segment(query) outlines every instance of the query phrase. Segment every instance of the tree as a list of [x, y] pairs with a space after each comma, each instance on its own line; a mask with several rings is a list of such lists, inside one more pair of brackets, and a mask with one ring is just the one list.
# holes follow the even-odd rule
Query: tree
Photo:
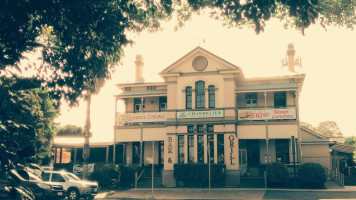
[[339, 137], [343, 135], [340, 130], [336, 122], [332, 121], [327, 121], [319, 123], [318, 127], [315, 128], [315, 131], [319, 133], [328, 137]]
[[59, 128], [56, 134], [56, 136], [76, 136], [83, 137], [84, 135], [84, 131], [82, 127], [80, 127], [73, 125], [69, 124]]
[[300, 126], [307, 128], [307, 129], [315, 131], [315, 127], [312, 127], [314, 126], [309, 123], [305, 122], [300, 122]]
[[347, 137], [344, 139], [344, 143], [347, 144], [351, 145], [356, 146], [356, 137], [352, 136], [351, 137]]
[[58, 114], [58, 107], [56, 101], [53, 100], [50, 93], [47, 88], [41, 87], [41, 82], [35, 79], [21, 78], [15, 76], [11, 77], [1, 76], [0, 79], [0, 162], [2, 167], [13, 165], [18, 163], [23, 164], [30, 161], [39, 161], [50, 157], [52, 140], [56, 127], [54, 120]]

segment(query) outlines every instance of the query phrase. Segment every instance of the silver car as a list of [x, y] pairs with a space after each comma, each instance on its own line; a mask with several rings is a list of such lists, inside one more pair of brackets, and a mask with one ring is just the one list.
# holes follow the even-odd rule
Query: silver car
[[97, 182], [85, 181], [82, 180], [72, 173], [64, 171], [47, 171], [43, 173], [42, 178], [45, 181], [51, 182], [55, 182], [61, 184], [66, 192], [69, 200], [76, 200], [80, 198], [81, 197], [91, 199], [93, 199], [98, 192], [99, 188]]

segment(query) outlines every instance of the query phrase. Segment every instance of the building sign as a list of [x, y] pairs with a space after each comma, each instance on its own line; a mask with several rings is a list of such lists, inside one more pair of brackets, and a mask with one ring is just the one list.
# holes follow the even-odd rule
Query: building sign
[[172, 158], [173, 157], [171, 157], [173, 153], [172, 138], [173, 137], [168, 137], [168, 148], [167, 146], [168, 150], [167, 148], [168, 152], [168, 163], [173, 163]]
[[117, 112], [115, 123], [117, 125], [123, 125], [126, 123], [130, 123], [149, 122], [165, 122], [167, 118], [167, 113], [165, 112], [145, 112], [141, 113], [136, 113], [118, 114]]
[[230, 152], [229, 158], [230, 162], [230, 165], [235, 165], [235, 161], [234, 150], [235, 145], [234, 143], [235, 137], [234, 135], [230, 135], [229, 138], [229, 146], [231, 151]]
[[[73, 169], [73, 173], [79, 174], [83, 173], [83, 165], [81, 164], [74, 164]], [[94, 171], [94, 166], [95, 164], [94, 163], [86, 165], [88, 166], [88, 173], [93, 173]]]
[[222, 110], [208, 110], [204, 111], [183, 111], [177, 112], [177, 119], [181, 119], [198, 118], [213, 118], [224, 117], [224, 111]]
[[244, 110], [238, 110], [238, 120], [265, 120], [284, 119], [296, 119], [296, 112], [295, 108], [287, 108], [283, 109], [262, 109], [250, 110], [252, 109]]

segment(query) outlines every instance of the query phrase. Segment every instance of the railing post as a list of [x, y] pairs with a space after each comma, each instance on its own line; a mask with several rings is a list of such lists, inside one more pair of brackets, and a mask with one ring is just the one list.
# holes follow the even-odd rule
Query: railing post
[[137, 172], [135, 172], [135, 188], [137, 188]]

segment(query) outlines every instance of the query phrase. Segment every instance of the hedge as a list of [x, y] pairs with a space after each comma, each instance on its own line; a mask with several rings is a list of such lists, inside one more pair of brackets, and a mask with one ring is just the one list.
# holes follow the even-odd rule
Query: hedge
[[[184, 187], [185, 186], [191, 186], [189, 187], [195, 186], [199, 187], [198, 186], [202, 187], [203, 186], [207, 186], [209, 182], [209, 165], [207, 164], [193, 163], [195, 164], [175, 164], [174, 167], [174, 177], [178, 182], [182, 182]], [[212, 186], [222, 186], [224, 185], [225, 171], [226, 166], [222, 164], [211, 164], [211, 180]]]
[[319, 188], [323, 188], [324, 186], [325, 181], [326, 183], [327, 178], [325, 169], [318, 163], [306, 163], [302, 165], [301, 164], [299, 171], [299, 178], [300, 184], [307, 187], [311, 187], [315, 188], [315, 187]]
[[289, 177], [288, 168], [282, 163], [268, 163], [267, 165], [266, 163], [267, 177], [267, 182], [269, 186], [279, 186], [283, 185], [287, 183]]

